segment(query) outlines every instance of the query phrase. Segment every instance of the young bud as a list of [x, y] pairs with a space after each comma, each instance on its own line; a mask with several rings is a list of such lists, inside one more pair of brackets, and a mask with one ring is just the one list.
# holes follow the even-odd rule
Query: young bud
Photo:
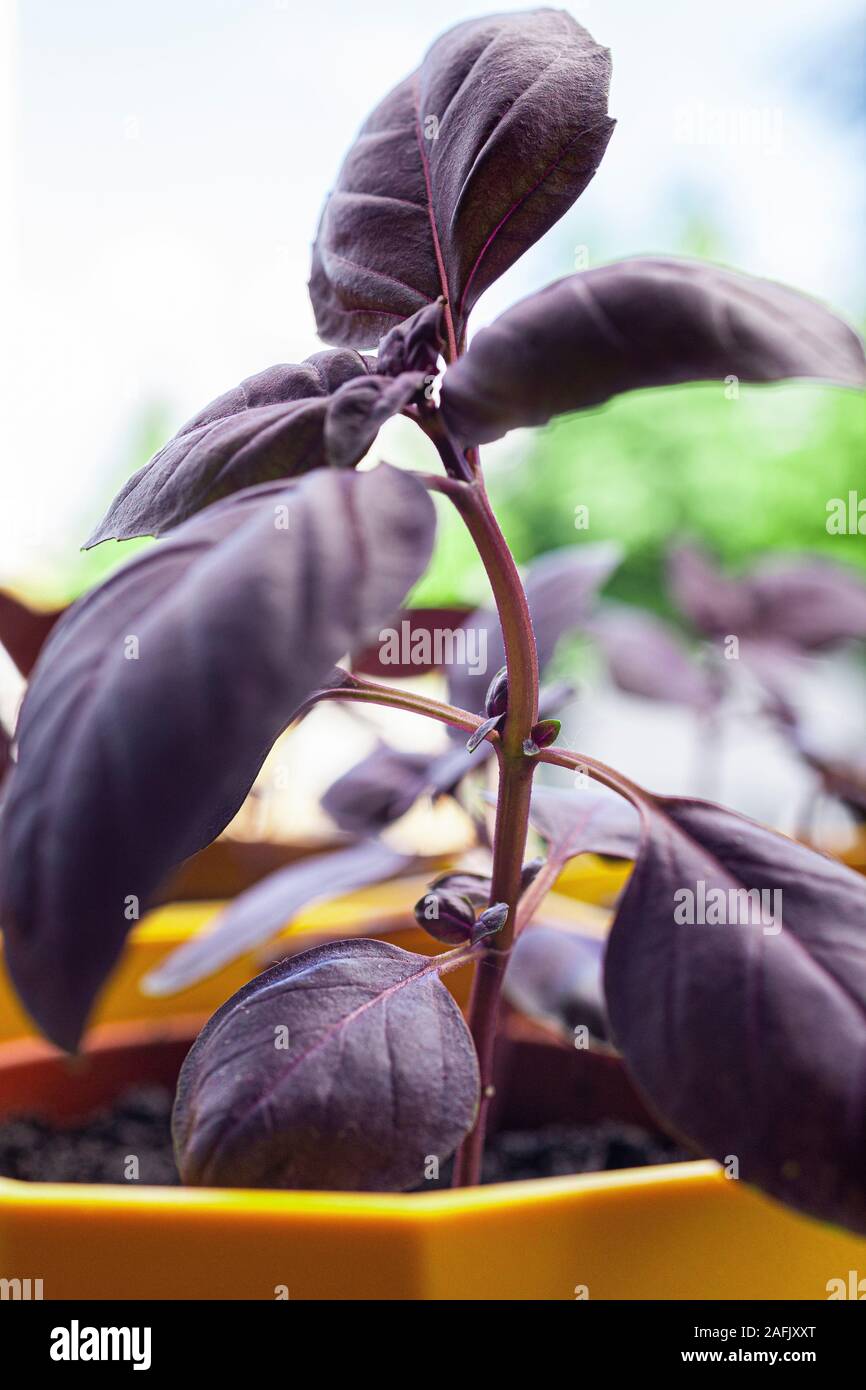
[[485, 700], [485, 712], [490, 717], [500, 716], [506, 714], [508, 701], [507, 680], [507, 667], [502, 667], [494, 676], [488, 688]]
[[554, 742], [558, 736], [561, 728], [561, 721], [554, 719], [545, 719], [538, 722], [533, 728], [529, 739], [524, 740], [523, 749], [526, 756], [534, 756], [543, 748], [548, 746]]
[[447, 890], [437, 889], [426, 893], [415, 905], [414, 914], [418, 925], [439, 941], [456, 946], [471, 939], [475, 925], [475, 912], [468, 900], [461, 895]]
[[479, 917], [475, 923], [470, 937], [474, 943], [500, 931], [505, 924], [508, 916], [508, 907], [506, 903], [498, 903], [491, 906], [483, 913]]

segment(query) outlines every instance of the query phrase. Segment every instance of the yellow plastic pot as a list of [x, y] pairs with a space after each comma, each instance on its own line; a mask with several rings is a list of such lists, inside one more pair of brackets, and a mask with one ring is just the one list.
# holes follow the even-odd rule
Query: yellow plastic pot
[[[866, 1241], [791, 1213], [702, 1161], [614, 1173], [541, 1180], [453, 1192], [397, 1195], [146, 1188], [132, 1183], [115, 1186], [32, 1184], [0, 1179], [0, 1280], [41, 1280], [46, 1299], [274, 1299], [653, 1299], [826, 1298], [828, 1281], [866, 1270]], [[101, 1027], [89, 1038], [87, 1056], [70, 1060], [36, 1040], [0, 975], [0, 1014], [8, 1041], [0, 1046], [0, 1115], [26, 1109], [74, 1115], [130, 1082], [173, 1076], [197, 1024], [259, 967], [260, 961], [244, 961], [174, 1000], [148, 1000], [137, 991], [137, 979], [213, 912], [213, 905], [186, 905], [159, 910], [137, 929], [100, 1008]], [[376, 935], [410, 901], [417, 885], [403, 882], [306, 913], [290, 933], [340, 931], [365, 921]], [[434, 944], [408, 930], [394, 939], [429, 951]], [[554, 906], [558, 915], [590, 912], [562, 898]], [[456, 993], [466, 990], [466, 971], [446, 977]], [[611, 889], [609, 877], [596, 893], [602, 897]]]

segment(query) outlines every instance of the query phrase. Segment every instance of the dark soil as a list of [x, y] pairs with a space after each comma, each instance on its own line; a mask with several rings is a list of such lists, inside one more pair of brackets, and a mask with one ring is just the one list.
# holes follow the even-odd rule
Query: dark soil
[[[147, 1185], [179, 1184], [171, 1146], [170, 1121], [173, 1095], [166, 1087], [150, 1086], [130, 1089], [110, 1107], [95, 1114], [78, 1126], [60, 1128], [44, 1120], [23, 1117], [0, 1122], [0, 1175], [29, 1181], [115, 1183], [134, 1180]], [[483, 1181], [487, 1183], [627, 1168], [686, 1160], [693, 1156], [664, 1137], [624, 1123], [607, 1121], [585, 1125], [551, 1126], [535, 1131], [503, 1131], [491, 1137], [485, 1157]], [[439, 1179], [423, 1182], [420, 1191], [449, 1185], [451, 1163], [444, 1164]]]

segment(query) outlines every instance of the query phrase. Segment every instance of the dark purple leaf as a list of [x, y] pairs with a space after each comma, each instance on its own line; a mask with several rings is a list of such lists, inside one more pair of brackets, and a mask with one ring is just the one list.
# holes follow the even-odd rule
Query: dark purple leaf
[[314, 903], [331, 900], [357, 888], [382, 881], [399, 873], [409, 862], [408, 858], [375, 839], [342, 850], [308, 857], [272, 873], [234, 899], [206, 930], [175, 950], [144, 979], [141, 987], [147, 995], [170, 995], [189, 988], [275, 936], [303, 909]]
[[664, 1120], [717, 1161], [738, 1158], [740, 1176], [791, 1206], [866, 1233], [866, 880], [837, 862], [721, 807], [688, 799], [654, 798], [646, 803], [644, 844], [613, 924], [605, 960], [605, 989], [613, 1035], [629, 1069]]
[[505, 996], [513, 1007], [531, 1019], [554, 1026], [565, 1037], [573, 1041], [576, 1027], [585, 1027], [592, 1038], [603, 1040], [607, 1038], [607, 1023], [602, 984], [603, 940], [576, 932], [572, 929], [538, 924], [527, 926], [517, 939], [507, 969], [504, 985]]
[[10, 972], [25, 1005], [47, 1034], [62, 1046], [75, 1047], [95, 996], [121, 950], [125, 935], [173, 864], [203, 847], [222, 830], [240, 806], [276, 736], [345, 651], [367, 640], [392, 615], [428, 562], [434, 529], [433, 507], [425, 490], [410, 474], [383, 466], [365, 474], [320, 472], [293, 484], [267, 484], [230, 498], [183, 526], [172, 539], [147, 551], [68, 611], [43, 649], [22, 708], [18, 731], [19, 760], [8, 780], [0, 828], [0, 914]]
[[610, 58], [571, 17], [560, 11], [545, 9], [472, 20], [452, 28], [431, 47], [418, 70], [397, 86], [368, 118], [347, 157], [323, 212], [314, 249], [310, 290], [320, 334], [326, 341], [357, 347], [373, 345], [389, 329], [444, 295], [453, 336], [461, 340], [469, 311], [483, 291], [564, 214], [590, 181], [603, 155], [614, 124], [607, 115]]
[[445, 326], [444, 301], [440, 299], [420, 310], [404, 322], [397, 325], [384, 337], [379, 345], [377, 357], [377, 370], [383, 374], [396, 377], [405, 372], [421, 372], [431, 377], [437, 375], [439, 359], [445, 346]]
[[[538, 650], [539, 667], [542, 674], [551, 661], [560, 638], [585, 622], [596, 593], [617, 566], [621, 557], [620, 547], [610, 542], [598, 542], [551, 552], [533, 561], [526, 569], [524, 584]], [[484, 681], [490, 671], [497, 671], [505, 664], [505, 651], [497, 611], [484, 606], [468, 616], [463, 626], [476, 634], [475, 655], [486, 654], [483, 661], [456, 663], [449, 669], [449, 700], [460, 708], [475, 711], [483, 707], [485, 696]], [[463, 738], [462, 732], [454, 731], [454, 738]]]
[[424, 387], [424, 373], [404, 373], [396, 379], [375, 374], [376, 362], [352, 351], [335, 350], [317, 354], [301, 364], [275, 366], [250, 378], [209, 405], [181, 429], [122, 489], [86, 545], [148, 534], [159, 535], [221, 498], [257, 483], [300, 475], [324, 466], [352, 467], [366, 454], [384, 420], [403, 409]]
[[184, 1181], [196, 1185], [341, 1190], [402, 1190], [423, 1183], [425, 1162], [431, 1155], [445, 1161], [473, 1124], [479, 1101], [478, 1065], [473, 1044], [459, 1009], [439, 977], [437, 964], [382, 941], [360, 940], [325, 944], [276, 965], [229, 1000], [210, 1020], [188, 1055], [181, 1072], [173, 1120], [176, 1157]]
[[709, 676], [684, 645], [675, 629], [653, 614], [632, 608], [610, 606], [594, 615], [586, 625], [602, 649], [612, 680], [622, 691], [649, 699], [677, 702], [698, 709], [706, 709], [714, 702], [715, 688]]
[[556, 415], [597, 406], [620, 393], [636, 389], [733, 377], [748, 383], [804, 378], [855, 388], [866, 387], [866, 361], [861, 340], [847, 324], [820, 303], [785, 286], [703, 263], [667, 258], [646, 258], [619, 262], [572, 275], [519, 302], [477, 335], [465, 356], [448, 368], [443, 378], [441, 400], [449, 430], [462, 445], [484, 444], [520, 426], [543, 425]]
[[401, 817], [428, 787], [433, 760], [429, 754], [401, 751], [380, 742], [377, 748], [334, 782], [321, 798], [321, 806], [341, 830], [351, 834], [366, 836], [377, 832]]
[[572, 790], [536, 785], [531, 794], [530, 823], [548, 844], [548, 859], [560, 866], [579, 854], [590, 853], [630, 859], [635, 857], [640, 838], [639, 817], [633, 806], [623, 798], [599, 784], [594, 783], [578, 790]]
[[360, 377], [348, 383], [324, 404], [324, 445], [325, 461], [338, 468], [353, 468], [366, 453], [386, 420], [399, 413], [423, 392], [427, 378], [424, 372], [411, 371], [392, 378], [379, 375]]
[[0, 591], [0, 643], [7, 652], [21, 674], [28, 676], [48, 635], [62, 615], [63, 610], [38, 610], [23, 602], [10, 593]]

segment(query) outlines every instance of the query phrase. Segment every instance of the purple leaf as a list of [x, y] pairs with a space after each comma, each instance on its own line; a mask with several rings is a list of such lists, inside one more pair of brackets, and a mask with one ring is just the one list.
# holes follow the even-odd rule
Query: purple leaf
[[568, 929], [544, 924], [526, 926], [515, 943], [504, 980], [504, 992], [509, 1003], [521, 1013], [534, 1020], [552, 1025], [566, 1038], [573, 1041], [576, 1027], [586, 1027], [593, 1038], [604, 1040], [607, 1036], [607, 1022], [602, 984], [603, 940]]
[[63, 610], [37, 610], [8, 592], [0, 591], [0, 642], [22, 675], [29, 676], [44, 643], [52, 629], [62, 615]]
[[815, 650], [841, 641], [866, 638], [866, 584], [860, 574], [818, 559], [790, 562], [773, 559], [754, 569], [744, 583], [753, 605], [753, 631], [758, 635], [807, 650]]
[[266, 484], [228, 499], [183, 526], [172, 539], [147, 551], [70, 609], [43, 649], [22, 708], [18, 731], [19, 760], [9, 777], [0, 825], [0, 912], [10, 972], [25, 1006], [50, 1038], [73, 1049], [100, 986], [119, 955], [125, 935], [171, 867], [215, 838], [239, 808], [275, 738], [344, 652], [365, 642], [391, 617], [428, 562], [435, 522], [427, 491], [409, 474], [383, 466], [365, 474], [319, 472], [294, 484]]
[[696, 709], [706, 709], [714, 702], [715, 692], [712, 681], [685, 646], [675, 629], [653, 614], [632, 608], [610, 606], [594, 615], [586, 625], [602, 649], [611, 678], [622, 691], [646, 698], [680, 703]]
[[613, 1035], [630, 1071], [662, 1117], [707, 1154], [722, 1162], [735, 1155], [740, 1176], [791, 1206], [866, 1233], [866, 880], [839, 863], [721, 807], [689, 799], [653, 798], [645, 803], [645, 839], [610, 934], [605, 963], [605, 990]]
[[[599, 542], [553, 551], [532, 562], [526, 569], [524, 586], [536, 639], [541, 674], [552, 660], [558, 642], [564, 634], [581, 626], [586, 620], [596, 593], [617, 566], [621, 557], [620, 547], [610, 542]], [[449, 700], [458, 707], [473, 711], [481, 709], [485, 696], [484, 679], [504, 665], [505, 651], [497, 611], [484, 606], [468, 616], [463, 627], [476, 633], [475, 654], [486, 654], [483, 661], [456, 663], [449, 670]], [[455, 730], [454, 738], [464, 736]]]
[[430, 755], [399, 750], [380, 742], [377, 748], [335, 781], [322, 796], [320, 804], [340, 829], [347, 833], [364, 836], [376, 833], [404, 815], [429, 785], [434, 760]]
[[377, 370], [383, 374], [396, 377], [405, 372], [420, 372], [433, 377], [438, 373], [438, 365], [446, 340], [444, 301], [440, 299], [420, 310], [410, 318], [395, 326], [380, 342], [377, 357]]
[[866, 584], [858, 572], [815, 558], [796, 560], [772, 557], [738, 580], [723, 574], [707, 554], [694, 546], [676, 548], [669, 557], [668, 574], [672, 597], [698, 630], [711, 637], [734, 635], [764, 643], [778, 643], [809, 651], [844, 641], [866, 637]]
[[376, 362], [351, 351], [335, 350], [317, 354], [301, 364], [276, 366], [250, 378], [209, 405], [186, 425], [124, 486], [87, 543], [87, 548], [111, 538], [120, 540], [147, 534], [160, 535], [218, 499], [258, 483], [300, 475], [327, 465], [352, 468], [370, 448], [383, 421], [404, 408], [424, 387], [424, 373], [405, 373], [394, 379], [375, 374]]
[[558, 414], [595, 407], [620, 393], [636, 389], [733, 377], [749, 383], [804, 378], [855, 388], [866, 387], [866, 361], [861, 340], [844, 321], [816, 301], [782, 285], [703, 263], [667, 258], [626, 260], [572, 275], [519, 302], [477, 335], [465, 356], [446, 370], [440, 399], [450, 431], [462, 445], [484, 444], [520, 426], [542, 425]]
[[428, 378], [424, 372], [411, 371], [392, 378], [379, 375], [360, 377], [342, 387], [325, 405], [323, 430], [325, 461], [338, 468], [353, 468], [366, 453], [386, 420], [399, 413], [422, 393]]
[[742, 582], [727, 576], [704, 550], [697, 546], [685, 545], [674, 548], [668, 556], [667, 574], [670, 593], [677, 606], [699, 632], [708, 637], [721, 637], [746, 633], [753, 626], [753, 603]]
[[572, 790], [536, 785], [531, 793], [530, 823], [548, 844], [548, 859], [560, 866], [579, 854], [590, 853], [631, 859], [635, 857], [640, 839], [639, 817], [633, 806], [622, 797], [596, 783], [579, 790]]
[[144, 993], [161, 997], [184, 990], [213, 974], [279, 933], [301, 910], [317, 902], [328, 901], [360, 887], [379, 882], [398, 874], [410, 862], [408, 858], [375, 839], [345, 849], [309, 857], [270, 874], [234, 899], [210, 926], [173, 952], [141, 982]]
[[433, 1154], [444, 1162], [474, 1123], [479, 1099], [478, 1064], [471, 1038], [458, 1007], [438, 976], [438, 965], [385, 942], [364, 939], [324, 944], [278, 964], [236, 994], [210, 1020], [189, 1053], [181, 1071], [173, 1121], [176, 1157], [184, 1181], [196, 1185], [341, 1190], [402, 1190], [423, 1183], [425, 1160]]
[[448, 301], [449, 337], [460, 342], [469, 312], [480, 295], [564, 214], [590, 181], [603, 155], [614, 124], [607, 115], [610, 56], [566, 13], [545, 9], [472, 20], [452, 28], [431, 47], [418, 70], [397, 86], [368, 118], [347, 157], [322, 214], [314, 250], [310, 288], [320, 335], [327, 341], [355, 347], [370, 346], [395, 325], [443, 296]]

